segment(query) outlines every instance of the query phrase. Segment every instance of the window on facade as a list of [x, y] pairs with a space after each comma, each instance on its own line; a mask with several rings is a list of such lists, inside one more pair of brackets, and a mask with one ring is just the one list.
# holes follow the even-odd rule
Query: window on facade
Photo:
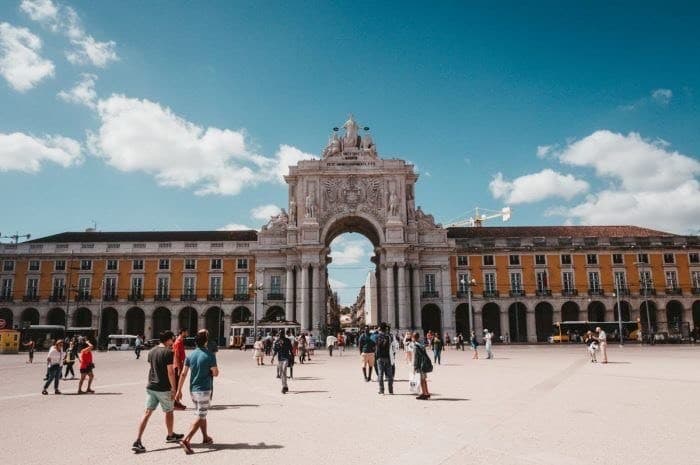
[[700, 289], [700, 271], [693, 271], [692, 274], [692, 278], [693, 288], [696, 289]]
[[700, 254], [698, 253], [689, 253], [689, 263], [694, 264], [699, 264], [700, 262]]
[[79, 298], [85, 298], [89, 296], [90, 294], [90, 278], [88, 277], [80, 277], [78, 283], [78, 294]]
[[638, 263], [643, 263], [647, 264], [649, 263], [649, 259], [648, 254], [644, 253], [640, 253], [637, 255], [637, 259]]
[[627, 286], [626, 283], [626, 279], [625, 272], [621, 271], [616, 271], [614, 274], [614, 278], [617, 290], [625, 290]]
[[647, 270], [642, 270], [644, 271], [640, 271], [640, 286], [642, 290], [649, 290], [653, 289], [653, 282], [651, 274], [651, 272]]
[[40, 264], [39, 260], [30, 260], [29, 263], [29, 271], [39, 271], [40, 269]]
[[677, 289], [678, 287], [678, 282], [677, 275], [676, 271], [666, 271], [665, 274], [666, 283], [666, 287], [670, 289]]
[[66, 268], [66, 261], [64, 260], [56, 260], [54, 263], [54, 270], [57, 271], [64, 271]]
[[546, 265], [546, 256], [544, 255], [535, 255], [535, 264], [538, 265]]
[[675, 257], [673, 253], [665, 253], [664, 255], [663, 253], [663, 258], [664, 264], [674, 264], [675, 262]]
[[427, 292], [435, 292], [435, 274], [429, 273], [428, 273], [424, 275], [424, 282], [425, 286], [424, 290]]
[[210, 278], [210, 293], [213, 295], [220, 295], [222, 294], [221, 289], [221, 277], [219, 276], [213, 276], [211, 277]]
[[157, 280], [157, 296], [161, 298], [164, 298], [168, 296], [169, 292], [169, 278], [167, 277], [159, 277]]
[[281, 276], [279, 275], [273, 275], [271, 276], [270, 287], [270, 292], [274, 294], [280, 294], [281, 292]]
[[38, 293], [38, 281], [40, 281], [36, 278], [31, 278], [27, 280], [27, 290], [26, 295], [30, 297], [31, 298], [36, 298]]
[[184, 291], [185, 295], [190, 296], [194, 295], [195, 293], [195, 277], [191, 276], [186, 276], [184, 279]]
[[214, 270], [221, 270], [222, 268], [222, 260], [219, 258], [213, 258], [215, 259], [211, 259], [211, 269]]
[[117, 290], [117, 281], [116, 277], [107, 277], [104, 281], [104, 293], [105, 297], [110, 298], [116, 296]]
[[196, 268], [196, 260], [194, 259], [185, 259], [184, 264], [184, 269], [187, 270], [195, 270]]
[[3, 271], [8, 272], [14, 271], [15, 262], [11, 260], [6, 260], [4, 261], [3, 262]]
[[520, 256], [518, 255], [509, 255], [509, 265], [514, 266], [519, 266], [520, 264]]
[[513, 272], [515, 273], [510, 273], [510, 287], [511, 291], [517, 292], [522, 291], [522, 277], [521, 273], [517, 273]]
[[494, 264], [494, 256], [492, 255], [484, 255], [483, 258], [483, 265], [486, 266], [493, 266]]
[[170, 268], [170, 260], [168, 259], [160, 259], [159, 262], [159, 270], [169, 270]]
[[564, 265], [571, 265], [572, 263], [572, 258], [570, 254], [562, 254], [561, 257], [561, 264]]
[[248, 277], [246, 276], [237, 276], [236, 279], [236, 294], [247, 294], [248, 292]]
[[586, 261], [588, 265], [597, 265], [598, 263], [598, 258], [597, 254], [587, 254], [586, 257]]
[[485, 273], [484, 276], [484, 288], [486, 292], [495, 292], [496, 290], [496, 277], [495, 273]]
[[141, 296], [143, 293], [143, 278], [141, 277], [133, 277], [131, 281], [131, 293], [135, 296]]
[[622, 254], [612, 254], [612, 260], [613, 264], [622, 264], [624, 263]]
[[108, 259], [107, 262], [106, 266], [107, 270], [111, 271], [115, 271], [118, 270], [118, 260], [114, 259]]
[[3, 298], [7, 298], [11, 296], [12, 295], [13, 283], [13, 279], [11, 278], [5, 278], [3, 279], [2, 280], [2, 287], [0, 291], [1, 291], [2, 295]]
[[92, 270], [92, 260], [81, 260], [80, 266], [80, 270], [84, 271], [88, 271]]
[[536, 280], [537, 290], [540, 291], [544, 291], [548, 290], [548, 281], [547, 272], [545, 271], [538, 271], [536, 274]]
[[460, 273], [459, 275], [458, 273], [458, 291], [461, 293], [466, 293], [468, 289], [468, 276], [469, 275]]
[[573, 272], [568, 271], [562, 273], [562, 283], [563, 291], [568, 292], [570, 292], [574, 290], [574, 276]]
[[463, 255], [461, 255], [457, 257], [457, 265], [460, 266], [468, 266], [468, 257]]
[[242, 270], [248, 269], [248, 259], [246, 258], [238, 258], [237, 261], [237, 269]]
[[132, 270], [138, 271], [139, 270], [143, 270], [144, 268], [144, 261], [141, 259], [137, 259], [132, 261]]
[[52, 292], [52, 296], [56, 298], [61, 299], [65, 297], [65, 282], [64, 278], [54, 278], [53, 283]]
[[593, 291], [599, 291], [600, 289], [600, 276], [598, 272], [588, 272], [588, 279], [589, 289]]

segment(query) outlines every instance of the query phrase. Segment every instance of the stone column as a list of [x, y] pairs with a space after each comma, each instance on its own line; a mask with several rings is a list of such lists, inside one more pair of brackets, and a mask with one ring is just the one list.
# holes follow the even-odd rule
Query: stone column
[[683, 320], [681, 321], [689, 323], [690, 328], [692, 331], [692, 329], [695, 325], [694, 326], [692, 307], [692, 305], [689, 301], [684, 307], [683, 314], [682, 316]]
[[[118, 313], [118, 329], [121, 334], [126, 334], [126, 312], [122, 313]], [[179, 329], [179, 325], [177, 315], [170, 316], [173, 318], [172, 323], [172, 328], [178, 328], [173, 330], [173, 332], [177, 332], [177, 329]]]
[[301, 280], [300, 293], [301, 291], [300, 306], [299, 312], [300, 310], [301, 315], [296, 315], [301, 325], [301, 330], [309, 330], [310, 328], [309, 316], [308, 307], [308, 293], [309, 289], [308, 270], [308, 264], [302, 264], [301, 271]]
[[285, 305], [285, 319], [288, 321], [292, 321], [294, 318], [293, 311], [294, 309], [292, 300], [294, 295], [294, 275], [292, 266], [287, 266], [286, 271], [286, 282]]
[[[265, 311], [263, 306], [263, 302], [265, 299], [265, 291], [264, 286], [265, 282], [264, 277], [264, 268], [256, 267], [255, 276], [255, 287], [253, 291], [257, 297], [257, 302], [253, 299], [256, 306], [256, 311], [258, 323], [265, 315]], [[262, 291], [257, 289], [262, 286], [263, 287]]]
[[527, 341], [530, 343], [537, 343], [536, 322], [535, 314], [534, 310], [527, 309], [526, 312], [527, 334]]
[[412, 310], [413, 314], [413, 321], [414, 329], [421, 329], [421, 291], [420, 272], [417, 264], [412, 264], [412, 277], [413, 283], [412, 287], [413, 299], [413, 306]]
[[[190, 336], [195, 335], [197, 331], [202, 329], [206, 329], [206, 316], [204, 311], [203, 310], [197, 313], [197, 326], [196, 330], [191, 331], [191, 332]], [[258, 319], [260, 318], [260, 314], [258, 314]]]
[[153, 331], [153, 309], [148, 309], [150, 310], [144, 310], [145, 315], [144, 326], [144, 338], [148, 339], [149, 337], [146, 335], [151, 335]]
[[444, 339], [445, 332], [450, 333], [454, 336], [454, 329], [455, 323], [453, 315], [452, 304], [451, 286], [450, 282], [449, 269], [448, 265], [441, 265], [441, 295], [442, 299], [441, 334]]
[[407, 304], [407, 283], [405, 270], [406, 264], [402, 262], [398, 264], [398, 293], [399, 299], [398, 303], [399, 311], [399, 328], [402, 333], [409, 329], [411, 317], [410, 309]]
[[395, 293], [394, 270], [394, 262], [385, 264], [386, 284], [386, 301], [387, 317], [385, 321], [390, 325], [393, 330], [397, 329], [395, 309]]
[[[509, 321], [508, 306], [500, 308], [499, 317], [500, 315], [500, 326], [501, 336], [504, 336], [507, 332], [512, 341], [512, 336], [510, 330]], [[494, 329], [487, 328], [492, 331]]]
[[[483, 334], [483, 317], [481, 308], [477, 308], [472, 300], [472, 307], [474, 322], [474, 326], [473, 331], [474, 329], [476, 335], [480, 338]], [[466, 341], [470, 337], [470, 333], [469, 335], [463, 335]]]
[[320, 326], [325, 323], [323, 319], [323, 315], [321, 310], [322, 304], [320, 301], [321, 295], [321, 281], [320, 283], [321, 268], [321, 264], [314, 264], [312, 268], [312, 299], [311, 303], [312, 315], [312, 326], [314, 335], [318, 335]]
[[561, 308], [558, 309], [554, 308], [553, 309], [553, 323], [557, 323], [562, 321], [562, 315]]

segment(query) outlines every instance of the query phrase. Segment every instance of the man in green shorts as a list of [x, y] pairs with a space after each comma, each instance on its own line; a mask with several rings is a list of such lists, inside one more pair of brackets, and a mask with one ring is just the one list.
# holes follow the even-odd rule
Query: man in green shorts
[[165, 331], [160, 334], [160, 344], [148, 352], [148, 361], [150, 368], [148, 378], [145, 412], [139, 424], [137, 440], [132, 444], [132, 450], [138, 454], [147, 451], [141, 443], [141, 439], [149, 419], [153, 412], [160, 404], [165, 414], [165, 420], [167, 431], [166, 442], [171, 443], [179, 442], [184, 436], [173, 432], [174, 417], [173, 412], [173, 398], [175, 394], [175, 378], [173, 366], [173, 353], [171, 348], [176, 336], [172, 331]]

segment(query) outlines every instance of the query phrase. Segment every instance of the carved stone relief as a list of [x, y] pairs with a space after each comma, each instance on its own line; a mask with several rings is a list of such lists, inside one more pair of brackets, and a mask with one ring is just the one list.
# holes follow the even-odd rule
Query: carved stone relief
[[368, 177], [348, 176], [327, 178], [322, 181], [322, 202], [320, 218], [323, 223], [332, 216], [342, 213], [354, 213], [361, 212], [369, 214], [382, 221], [386, 218], [387, 214], [386, 208], [383, 204], [384, 192], [383, 184], [380, 177]]

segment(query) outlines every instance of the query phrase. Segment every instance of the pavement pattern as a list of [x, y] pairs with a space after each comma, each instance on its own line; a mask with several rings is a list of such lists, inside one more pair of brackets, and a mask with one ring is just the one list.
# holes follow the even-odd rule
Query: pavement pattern
[[[216, 380], [208, 429], [216, 444], [203, 447], [199, 433], [192, 442], [196, 454], [187, 457], [177, 444], [166, 444], [163, 412], [155, 411], [142, 441], [148, 452], [136, 455], [130, 450], [143, 409], [147, 371], [146, 350], [138, 361], [131, 352], [95, 352], [95, 395], [75, 395], [78, 380], [61, 382], [62, 396], [41, 396], [46, 352], [37, 352], [34, 365], [25, 364], [26, 354], [0, 356], [0, 449], [4, 463], [55, 465], [85, 463], [104, 465], [185, 463], [200, 464], [403, 464], [632, 464], [700, 463], [697, 440], [700, 432], [700, 346], [609, 346], [609, 365], [590, 363], [582, 345], [495, 346], [495, 360], [471, 360], [471, 352], [448, 350], [429, 378], [432, 400], [420, 401], [408, 392], [409, 367], [399, 358], [395, 395], [379, 395], [377, 384], [363, 381], [360, 358], [355, 350], [331, 357], [319, 350], [309, 363], [295, 365], [289, 393], [284, 396], [272, 365], [256, 366], [251, 351], [223, 350], [217, 353], [221, 374]], [[175, 413], [175, 432], [185, 433], [194, 418], [192, 410]], [[192, 406], [187, 393], [184, 402]]]

